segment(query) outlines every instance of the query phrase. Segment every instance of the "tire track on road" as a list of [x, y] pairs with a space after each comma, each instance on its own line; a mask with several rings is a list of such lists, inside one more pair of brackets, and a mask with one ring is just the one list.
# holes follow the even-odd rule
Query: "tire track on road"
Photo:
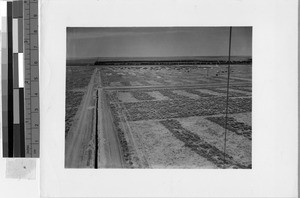
[[124, 161], [121, 149], [120, 148], [120, 142], [118, 138], [116, 129], [115, 129], [112, 115], [102, 87], [101, 82], [101, 75], [99, 70], [97, 77], [97, 86], [98, 84], [97, 90], [98, 98], [97, 96], [98, 110], [98, 123], [97, 138], [103, 138], [97, 141], [99, 145], [100, 150], [97, 151], [97, 156], [99, 156], [98, 160], [99, 168], [124, 168]]

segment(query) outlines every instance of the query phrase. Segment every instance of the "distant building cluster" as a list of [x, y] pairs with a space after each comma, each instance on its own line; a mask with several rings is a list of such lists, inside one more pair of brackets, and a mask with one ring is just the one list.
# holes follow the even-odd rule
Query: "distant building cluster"
[[229, 62], [230, 61], [222, 60], [161, 60], [157, 61], [153, 60], [149, 61], [141, 61], [137, 60], [133, 61], [125, 60], [127, 61], [121, 60], [123, 61], [112, 61], [114, 60], [108, 61], [97, 61], [93, 64], [98, 65], [144, 65], [224, 65], [229, 64], [229, 63], [233, 65], [242, 64], [252, 64], [252, 59], [248, 59], [244, 60], [233, 60]]

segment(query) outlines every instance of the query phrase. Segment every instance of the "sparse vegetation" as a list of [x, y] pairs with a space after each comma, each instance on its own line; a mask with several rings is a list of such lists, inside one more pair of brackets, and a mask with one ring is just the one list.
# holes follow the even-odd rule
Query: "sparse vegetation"
[[206, 119], [215, 123], [219, 125], [220, 125], [225, 128], [227, 126], [228, 131], [229, 130], [237, 134], [238, 135], [242, 135], [246, 137], [250, 140], [252, 139], [252, 127], [242, 122], [238, 122], [235, 118], [229, 117], [227, 119], [227, 125], [226, 124], [226, 118], [223, 116], [219, 116], [221, 117], [207, 117]]
[[[226, 82], [224, 68], [216, 67], [206, 62], [201, 65], [129, 65], [77, 67], [67, 67], [66, 98], [66, 135], [70, 129], [74, 118], [86, 91], [87, 86], [96, 67], [100, 71], [98, 75], [104, 92], [106, 102], [112, 115], [112, 124], [118, 140], [120, 149], [126, 168], [144, 167], [139, 162], [139, 157], [164, 164], [163, 159], [153, 159], [151, 152], [162, 145], [162, 141], [172, 142], [174, 148], [162, 148], [161, 155], [165, 153], [176, 156], [173, 160], [183, 159], [188, 160], [189, 156], [199, 157], [198, 162], [206, 160], [218, 168], [251, 168], [251, 164], [245, 162], [251, 161], [251, 144], [242, 148], [236, 146], [243, 151], [238, 154], [226, 154], [226, 163], [224, 163], [224, 152], [213, 141], [206, 136], [202, 136], [186, 128], [180, 123], [180, 119], [196, 119], [201, 120], [202, 126], [204, 121], [211, 124], [204, 127], [205, 132], [220, 138], [214, 130], [226, 127], [224, 115], [226, 104], [226, 91], [223, 86]], [[233, 66], [234, 73], [238, 78], [230, 81], [231, 85], [229, 95], [228, 111], [229, 115], [227, 127], [232, 133], [233, 140], [230, 144], [236, 144], [234, 137], [244, 138], [248, 143], [252, 140], [250, 126], [229, 116], [250, 113], [252, 109], [252, 103], [251, 94], [235, 91], [239, 90], [251, 93], [251, 85], [238, 86], [234, 83], [251, 83], [238, 76], [239, 69], [244, 67]], [[145, 123], [165, 129], [164, 135], [158, 136], [159, 132], [154, 133]], [[189, 155], [184, 154], [181, 144], [182, 143]], [[246, 77], [247, 72], [240, 72]], [[148, 94], [151, 92], [156, 94]]]

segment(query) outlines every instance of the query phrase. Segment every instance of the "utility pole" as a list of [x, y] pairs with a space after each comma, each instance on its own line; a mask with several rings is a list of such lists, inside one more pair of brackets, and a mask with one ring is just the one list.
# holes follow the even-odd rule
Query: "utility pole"
[[231, 52], [231, 43], [232, 31], [232, 27], [230, 27], [229, 32], [229, 51], [228, 60], [227, 75], [228, 73], [227, 78], [227, 95], [226, 102], [225, 119], [225, 129], [224, 146], [224, 166], [226, 162], [226, 147], [227, 135], [228, 115], [228, 111], [229, 95], [229, 86], [230, 72], [230, 68]]

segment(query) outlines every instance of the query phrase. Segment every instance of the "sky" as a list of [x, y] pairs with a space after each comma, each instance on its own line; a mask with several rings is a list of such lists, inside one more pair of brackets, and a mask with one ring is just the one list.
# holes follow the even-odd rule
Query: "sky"
[[[136, 27], [98, 28], [69, 28], [67, 30], [67, 59], [81, 58], [102, 57], [162, 57], [185, 56], [227, 56], [229, 47], [229, 27]], [[252, 27], [232, 27], [232, 48], [231, 52], [232, 56], [252, 56]]]

